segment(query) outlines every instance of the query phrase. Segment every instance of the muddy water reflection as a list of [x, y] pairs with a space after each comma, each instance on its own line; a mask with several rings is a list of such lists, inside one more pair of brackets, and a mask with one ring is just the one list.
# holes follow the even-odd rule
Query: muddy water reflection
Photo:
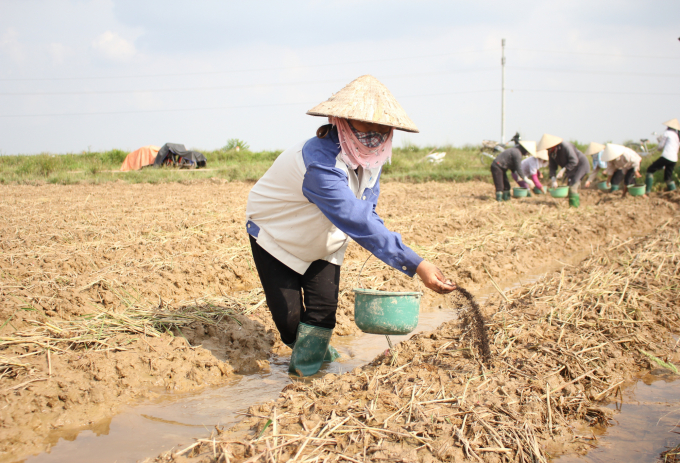
[[[207, 389], [195, 394], [166, 394], [153, 402], [131, 407], [112, 418], [86, 428], [56, 432], [50, 437], [55, 444], [51, 451], [26, 459], [27, 463], [68, 462], [75, 463], [110, 462], [133, 462], [156, 455], [175, 446], [193, 442], [192, 438], [209, 434], [215, 424], [228, 425], [237, 422], [250, 405], [274, 399], [291, 380], [287, 373], [288, 357], [273, 359], [269, 372], [240, 377], [221, 387]], [[362, 334], [357, 336], [344, 337], [334, 344], [343, 357], [340, 361], [325, 365], [317, 376], [329, 373], [342, 373], [369, 362], [388, 347], [384, 336]], [[432, 330], [444, 322], [455, 318], [456, 311], [421, 312], [417, 332]], [[396, 343], [408, 338], [410, 334], [406, 336], [391, 336], [392, 342]]]
[[[620, 411], [614, 415], [615, 426], [595, 432], [592, 444], [597, 447], [584, 456], [564, 456], [553, 461], [561, 463], [602, 463], [606, 462], [655, 463], [660, 461], [660, 455], [663, 451], [680, 443], [680, 377], [666, 373], [661, 369], [647, 375], [623, 390], [623, 400], [609, 406]], [[583, 430], [579, 434], [592, 435], [589, 431]]]

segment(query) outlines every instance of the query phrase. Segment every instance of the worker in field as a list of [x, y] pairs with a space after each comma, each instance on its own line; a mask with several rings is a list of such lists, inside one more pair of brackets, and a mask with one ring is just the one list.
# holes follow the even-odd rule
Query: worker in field
[[586, 157], [590, 156], [592, 160], [592, 170], [585, 183], [585, 187], [588, 188], [591, 186], [592, 182], [598, 180], [598, 175], [607, 169], [607, 163], [602, 160], [602, 155], [606, 146], [596, 142], [591, 142], [588, 146], [584, 154]]
[[528, 190], [532, 189], [535, 194], [546, 194], [546, 188], [541, 184], [540, 179], [542, 176], [540, 169], [546, 167], [548, 164], [548, 157], [547, 150], [536, 151], [535, 154], [524, 159], [521, 164], [521, 171], [523, 178], [528, 178], [531, 182], [527, 182], [521, 179], [517, 174], [513, 173], [512, 176], [519, 185], [519, 186]]
[[549, 172], [552, 188], [557, 188], [557, 167], [564, 167], [569, 189], [569, 205], [573, 207], [579, 207], [580, 203], [580, 198], [578, 193], [581, 180], [590, 172], [590, 164], [587, 158], [572, 143], [564, 141], [562, 138], [548, 134], [544, 134], [538, 144], [537, 149], [542, 150], [544, 149], [548, 151], [549, 159]]
[[606, 173], [608, 177], [608, 181], [611, 185], [611, 191], [616, 191], [621, 183], [623, 183], [622, 188], [623, 193], [621, 197], [625, 197], [628, 191], [628, 186], [635, 184], [635, 178], [641, 177], [640, 170], [641, 156], [631, 149], [621, 145], [607, 143], [601, 158], [607, 165]]
[[410, 132], [419, 131], [386, 87], [373, 77], [367, 75], [356, 79], [326, 101], [309, 110], [307, 114], [327, 117], [329, 123], [320, 127], [314, 137], [305, 140], [284, 151], [249, 193], [246, 214], [246, 225], [254, 260], [272, 317], [283, 342], [293, 349], [288, 371], [301, 377], [317, 373], [324, 361], [333, 361], [338, 354], [329, 344], [336, 321], [339, 292], [340, 269], [347, 246], [352, 239], [387, 264], [409, 276], [418, 275], [427, 288], [442, 294], [451, 292], [456, 288], [434, 264], [425, 260], [403, 243], [400, 235], [388, 229], [375, 211], [380, 191], [379, 181], [383, 164], [391, 158], [394, 129]]
[[664, 180], [669, 191], [676, 190], [676, 185], [672, 178], [672, 175], [678, 159], [678, 152], [680, 148], [680, 142], [679, 138], [680, 130], [680, 122], [676, 119], [672, 119], [664, 123], [667, 128], [659, 138], [659, 142], [657, 146], [657, 150], [662, 150], [662, 155], [647, 168], [645, 181], [646, 187], [646, 194], [651, 192], [654, 180], [654, 173], [660, 170], [664, 169]]
[[529, 183], [528, 178], [522, 174], [522, 158], [528, 154], [536, 155], [536, 143], [533, 141], [520, 141], [518, 146], [507, 149], [498, 155], [492, 163], [490, 168], [496, 192], [496, 201], [507, 201], [511, 199], [510, 190], [511, 186], [507, 176], [507, 171], [510, 170], [514, 177], [521, 178], [525, 183]]

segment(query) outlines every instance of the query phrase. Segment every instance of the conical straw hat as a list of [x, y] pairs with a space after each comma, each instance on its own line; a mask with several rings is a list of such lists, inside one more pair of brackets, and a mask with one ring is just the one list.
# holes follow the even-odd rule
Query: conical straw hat
[[547, 161], [549, 160], [549, 158], [547, 150], [543, 149], [545, 150], [538, 150], [535, 155], [535, 157], [542, 160]]
[[388, 89], [372, 75], [364, 75], [354, 80], [326, 101], [309, 110], [307, 114], [315, 116], [331, 116], [379, 124], [392, 127], [404, 131], [418, 133], [418, 129]]
[[619, 157], [623, 154], [626, 149], [624, 146], [615, 144], [608, 143], [605, 148], [603, 154], [601, 158], [602, 161], [607, 162], [611, 161]]
[[562, 143], [563, 139], [559, 137], [548, 134], [544, 134], [540, 140], [537, 146], [537, 150], [542, 150], [551, 148], [561, 143]]
[[523, 140], [518, 143], [525, 148], [530, 155], [535, 156], [536, 154], [536, 143], [533, 141], [525, 141]]
[[676, 130], [680, 130], [680, 122], [678, 121], [679, 120], [675, 118], [673, 119], [672, 119], [663, 123], [665, 126], [672, 128]]
[[591, 142], [588, 146], [588, 147], [585, 153], [584, 153], [586, 156], [590, 156], [596, 154], [605, 149], [605, 145], [595, 142]]

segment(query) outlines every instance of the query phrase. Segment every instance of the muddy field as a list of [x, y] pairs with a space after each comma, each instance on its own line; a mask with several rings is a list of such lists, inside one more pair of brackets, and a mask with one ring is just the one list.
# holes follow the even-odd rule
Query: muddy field
[[[184, 184], [142, 185], [2, 186], [0, 208], [0, 391], [5, 401], [0, 407], [0, 461], [9, 461], [49, 449], [47, 437], [53, 429], [75, 428], [115, 413], [123, 404], [167, 390], [184, 391], [221, 383], [233, 376], [267, 368], [272, 355], [289, 353], [275, 334], [251, 259], [244, 229], [245, 200], [251, 184], [209, 181]], [[574, 210], [551, 198], [534, 198], [502, 204], [491, 201], [492, 188], [487, 184], [384, 184], [378, 211], [390, 228], [401, 233], [405, 242], [426, 258], [433, 260], [452, 280], [474, 292], [490, 279], [520, 279], [544, 264], [580, 252], [596, 251], [600, 248], [630, 249], [628, 241], [663, 226], [677, 230], [678, 194], [659, 194], [648, 200], [615, 197], [592, 191], [583, 192], [581, 209]], [[353, 288], [357, 285], [358, 272], [370, 254], [352, 243], [343, 268], [337, 336], [357, 332], [352, 320]], [[367, 287], [389, 290], [422, 290], [418, 279], [410, 279], [372, 258], [365, 264], [360, 283]], [[424, 308], [449, 307], [452, 301], [428, 292], [423, 299]], [[400, 358], [406, 363], [409, 356], [405, 350]], [[377, 364], [373, 368], [395, 368]]]

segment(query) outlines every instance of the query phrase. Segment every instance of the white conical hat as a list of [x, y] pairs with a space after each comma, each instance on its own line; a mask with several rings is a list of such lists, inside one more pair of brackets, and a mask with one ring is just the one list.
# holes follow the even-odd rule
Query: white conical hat
[[563, 139], [559, 137], [548, 134], [544, 134], [540, 140], [537, 146], [537, 150], [542, 150], [551, 148], [561, 143], [562, 143]]
[[596, 154], [605, 149], [605, 145], [595, 142], [591, 142], [588, 146], [587, 150], [584, 154], [588, 156]]
[[663, 123], [663, 125], [680, 131], [680, 122], [678, 121], [679, 120], [675, 118], [673, 119], [672, 119]]
[[331, 116], [379, 124], [392, 127], [404, 131], [418, 133], [418, 129], [388, 89], [372, 75], [365, 75], [356, 79], [322, 103], [309, 110], [307, 114], [317, 116]]
[[547, 161], [549, 160], [548, 152], [545, 148], [544, 150], [538, 150], [535, 155], [535, 157], [542, 160]]
[[602, 156], [600, 161], [608, 162], [613, 160], [619, 157], [623, 154], [627, 147], [620, 145], [608, 143], [605, 148]]
[[536, 154], [536, 145], [535, 141], [527, 141], [523, 140], [518, 143], [525, 148], [530, 155], [535, 156]]

